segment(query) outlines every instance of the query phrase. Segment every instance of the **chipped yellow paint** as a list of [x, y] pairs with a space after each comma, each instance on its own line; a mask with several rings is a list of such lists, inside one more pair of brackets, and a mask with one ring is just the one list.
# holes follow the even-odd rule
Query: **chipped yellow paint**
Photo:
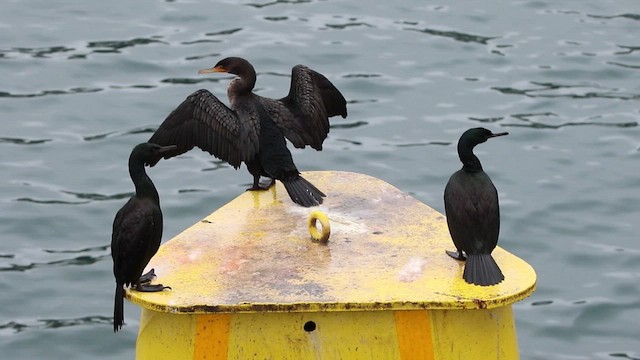
[[[530, 295], [535, 290], [536, 276], [534, 270], [524, 261], [500, 248], [493, 253], [505, 276], [503, 283], [488, 287], [470, 285], [462, 280], [463, 263], [451, 259], [444, 251], [453, 247], [443, 215], [381, 180], [360, 174], [343, 172], [310, 172], [303, 175], [328, 195], [323, 205], [310, 209], [293, 204], [280, 183], [265, 192], [246, 192], [164, 244], [148, 266], [156, 270], [156, 281], [173, 288], [159, 293], [126, 292], [127, 299], [143, 307], [141, 326], [136, 347], [137, 359], [343, 359], [436, 360], [472, 359], [477, 360], [518, 359], [518, 350], [511, 304]], [[312, 241], [307, 220], [315, 210], [324, 212], [331, 222], [331, 239], [327, 242]]]
[[[448, 309], [492, 308], [509, 304], [529, 296], [535, 289], [535, 272], [527, 263], [499, 247], [492, 254], [506, 277], [498, 286], [482, 287], [468, 284], [462, 280], [463, 263], [453, 260], [445, 254], [445, 249], [453, 249], [444, 216], [431, 208], [383, 181], [366, 175], [346, 172], [308, 172], [303, 175], [327, 194], [324, 204], [316, 208], [308, 209], [293, 204], [280, 183], [265, 192], [246, 192], [161, 246], [147, 268], [154, 268], [159, 282], [173, 289], [155, 293], [126, 292], [129, 300], [146, 308], [160, 311], [182, 313], [292, 311]], [[326, 244], [311, 241], [306, 224], [309, 214], [316, 209], [324, 212], [331, 218], [332, 228], [331, 240]]]

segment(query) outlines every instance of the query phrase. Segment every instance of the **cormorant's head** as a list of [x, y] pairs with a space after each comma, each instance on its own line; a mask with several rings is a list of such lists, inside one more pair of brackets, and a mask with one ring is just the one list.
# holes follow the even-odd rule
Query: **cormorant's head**
[[198, 73], [200, 74], [213, 73], [229, 73], [240, 76], [253, 72], [255, 74], [253, 67], [248, 61], [242, 58], [236, 57], [228, 57], [218, 62], [214, 67], [207, 69], [199, 70]]
[[162, 158], [164, 154], [177, 148], [176, 145], [165, 146], [161, 146], [156, 144], [150, 143], [142, 143], [135, 146], [131, 153], [130, 157], [130, 161], [141, 162], [147, 165], [153, 166]]
[[508, 135], [508, 132], [496, 133], [492, 133], [489, 129], [479, 127], [470, 129], [464, 132], [460, 138], [459, 144], [465, 144], [468, 146], [472, 147], [478, 144], [486, 142], [490, 138], [501, 136]]

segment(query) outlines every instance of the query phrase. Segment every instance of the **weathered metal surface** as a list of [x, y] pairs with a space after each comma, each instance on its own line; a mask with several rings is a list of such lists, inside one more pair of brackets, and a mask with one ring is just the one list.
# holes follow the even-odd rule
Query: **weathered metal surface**
[[[155, 293], [126, 292], [129, 300], [151, 310], [181, 313], [289, 312], [364, 310], [456, 309], [495, 308], [513, 303], [530, 295], [535, 290], [536, 274], [527, 263], [499, 247], [492, 254], [506, 277], [499, 285], [484, 287], [467, 284], [462, 279], [463, 263], [454, 260], [445, 254], [445, 249], [453, 249], [444, 216], [431, 208], [379, 179], [358, 173], [324, 171], [303, 173], [305, 177], [328, 195], [323, 205], [315, 208], [304, 208], [292, 203], [280, 183], [265, 192], [246, 192], [164, 244], [147, 267], [156, 269], [157, 281], [173, 289]], [[315, 210], [321, 210], [328, 216], [331, 226], [331, 235], [327, 243], [311, 241], [307, 225], [309, 214]]]

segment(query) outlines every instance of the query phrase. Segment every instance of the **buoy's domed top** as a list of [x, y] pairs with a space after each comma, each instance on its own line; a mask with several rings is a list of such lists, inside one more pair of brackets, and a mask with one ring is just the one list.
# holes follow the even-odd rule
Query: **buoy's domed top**
[[482, 287], [468, 284], [461, 278], [461, 266], [444, 254], [451, 241], [443, 215], [389, 184], [367, 175], [347, 172], [320, 171], [303, 173], [304, 177], [331, 194], [321, 206], [321, 210], [328, 215], [333, 231], [327, 243], [311, 241], [307, 225], [309, 210], [279, 199], [276, 195], [286, 190], [280, 181], [268, 191], [246, 192], [164, 244], [147, 267], [156, 269], [157, 282], [171, 285], [173, 291], [161, 293], [127, 292], [128, 299], [148, 309], [173, 313], [207, 313], [405, 310], [493, 308], [506, 305], [529, 296], [535, 288], [535, 271], [522, 260], [498, 247], [492, 253], [507, 278], [495, 287]]

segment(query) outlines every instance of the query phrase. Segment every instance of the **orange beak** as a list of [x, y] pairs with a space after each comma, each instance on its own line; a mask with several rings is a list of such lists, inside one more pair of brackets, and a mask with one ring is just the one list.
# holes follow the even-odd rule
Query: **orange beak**
[[218, 73], [226, 73], [227, 71], [227, 69], [221, 66], [217, 66], [207, 69], [203, 69], [198, 71], [198, 74]]

